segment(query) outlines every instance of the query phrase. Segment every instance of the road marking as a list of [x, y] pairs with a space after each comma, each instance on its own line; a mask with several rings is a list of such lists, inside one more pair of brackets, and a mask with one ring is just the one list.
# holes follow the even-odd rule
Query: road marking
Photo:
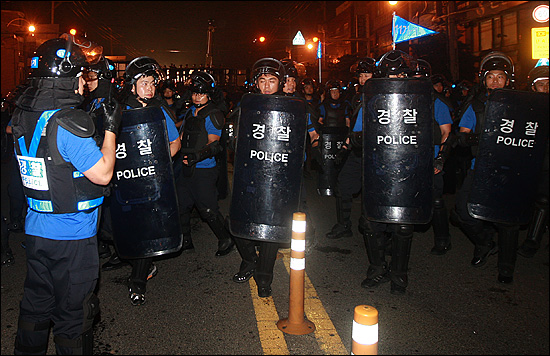
[[[304, 309], [307, 319], [315, 324], [316, 328], [314, 332], [315, 337], [320, 348], [325, 354], [332, 355], [349, 355], [341, 340], [341, 339], [316, 292], [316, 291], [306, 272], [304, 282]], [[255, 311], [260, 340], [264, 355], [289, 355], [288, 347], [283, 332], [278, 329], [277, 323], [280, 319], [272, 297], [264, 298], [257, 297], [257, 285], [253, 277], [249, 281], [250, 291]], [[281, 249], [284, 264], [288, 273], [290, 274], [290, 249]]]
[[[315, 324], [316, 328], [314, 332], [317, 341], [321, 350], [330, 355], [347, 355], [349, 354], [342, 342], [340, 337], [322, 304], [321, 300], [318, 296], [314, 287], [306, 273], [304, 275], [304, 309], [307, 319]], [[288, 273], [290, 273], [290, 249], [280, 251], [285, 255], [283, 260]]]
[[257, 285], [253, 278], [249, 278], [250, 291], [252, 298], [256, 317], [260, 340], [264, 355], [289, 355], [287, 344], [283, 332], [279, 330], [276, 323], [279, 321], [279, 317], [273, 301], [273, 297], [263, 298], [258, 297], [257, 290]]

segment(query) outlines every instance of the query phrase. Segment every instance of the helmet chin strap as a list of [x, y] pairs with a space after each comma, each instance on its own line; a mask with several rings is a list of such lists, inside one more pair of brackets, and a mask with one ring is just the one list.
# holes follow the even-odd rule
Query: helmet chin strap
[[207, 102], [203, 104], [193, 104], [196, 108], [200, 108], [204, 106], [205, 106], [210, 103], [211, 99], [210, 101], [210, 97]]

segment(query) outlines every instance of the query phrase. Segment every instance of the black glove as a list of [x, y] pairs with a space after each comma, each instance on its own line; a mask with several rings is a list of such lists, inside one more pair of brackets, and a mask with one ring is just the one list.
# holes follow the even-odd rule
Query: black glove
[[470, 133], [460, 132], [458, 134], [458, 144], [461, 146], [466, 147], [477, 146], [479, 143], [479, 135], [474, 133]]
[[348, 156], [350, 152], [350, 149], [345, 143], [340, 150], [335, 154], [334, 163], [337, 165], [341, 165], [344, 163]]
[[104, 117], [103, 122], [104, 130], [113, 132], [118, 135], [122, 114], [122, 110], [120, 104], [113, 98], [108, 104], [104, 101], [100, 104], [102, 113]]
[[436, 169], [440, 171], [442, 171], [444, 166], [444, 160], [442, 156], [440, 155], [438, 155], [434, 160], [434, 169]]

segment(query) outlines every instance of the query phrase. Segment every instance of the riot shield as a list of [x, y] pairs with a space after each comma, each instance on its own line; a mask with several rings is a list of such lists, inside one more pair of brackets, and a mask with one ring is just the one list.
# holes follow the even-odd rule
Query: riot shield
[[232, 234], [245, 239], [286, 243], [290, 241], [291, 236], [292, 214], [298, 210], [305, 149], [307, 123], [305, 102], [302, 98], [273, 95], [253, 94], [244, 94], [241, 103], [241, 112], [236, 133], [237, 138], [235, 151], [232, 195], [230, 204], [229, 225]]
[[549, 94], [503, 89], [492, 92], [486, 104], [485, 113], [485, 120], [480, 138], [478, 153], [475, 160], [473, 183], [467, 203], [469, 214], [475, 218], [498, 223], [527, 224], [530, 218], [544, 159], [545, 150], [548, 144]]
[[368, 80], [364, 86], [363, 111], [363, 127], [363, 200], [365, 214], [369, 220], [386, 223], [423, 224], [430, 222], [432, 215], [433, 165], [434, 156], [433, 135], [433, 122], [432, 85], [428, 80], [421, 78], [377, 78]]
[[341, 164], [337, 164], [335, 160], [336, 153], [340, 151], [349, 131], [348, 127], [323, 127], [320, 132], [319, 145], [322, 160], [318, 179], [317, 191], [320, 196], [334, 196], [337, 182], [338, 174], [341, 168]]
[[115, 247], [121, 258], [140, 258], [156, 256], [178, 251], [182, 247], [183, 237], [181, 230], [173, 169], [170, 156], [169, 143], [164, 115], [159, 107], [146, 107], [123, 111], [120, 134], [117, 138], [116, 161], [112, 182], [111, 211]]

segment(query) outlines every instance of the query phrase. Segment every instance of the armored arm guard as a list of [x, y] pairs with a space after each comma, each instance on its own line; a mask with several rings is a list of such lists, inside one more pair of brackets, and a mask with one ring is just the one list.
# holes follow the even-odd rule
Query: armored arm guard
[[197, 152], [192, 153], [188, 153], [187, 156], [188, 166], [191, 166], [203, 160], [208, 158], [213, 157], [219, 153], [222, 152], [223, 148], [218, 141], [214, 141], [203, 148]]
[[457, 141], [459, 146], [466, 147], [477, 146], [479, 143], [479, 134], [471, 133], [460, 132], [456, 135], [458, 136]]

